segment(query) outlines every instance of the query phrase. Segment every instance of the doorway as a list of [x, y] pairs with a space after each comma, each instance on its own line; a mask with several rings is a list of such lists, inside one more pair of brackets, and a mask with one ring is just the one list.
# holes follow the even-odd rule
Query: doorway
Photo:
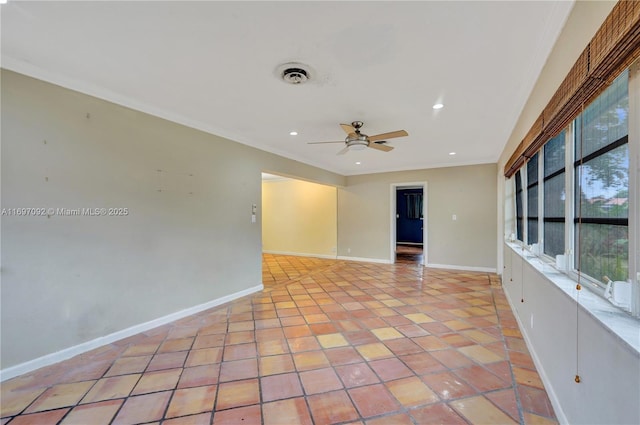
[[425, 193], [426, 183], [392, 184], [392, 221], [392, 235], [391, 248], [393, 255], [394, 263], [411, 263], [425, 265], [426, 243], [426, 198]]

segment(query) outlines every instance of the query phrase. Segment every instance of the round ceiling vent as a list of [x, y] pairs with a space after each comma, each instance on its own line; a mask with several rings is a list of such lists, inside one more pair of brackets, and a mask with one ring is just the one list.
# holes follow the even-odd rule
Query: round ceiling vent
[[283, 71], [282, 79], [286, 82], [292, 84], [300, 84], [306, 82], [308, 79], [308, 73], [304, 69], [300, 68], [288, 68]]
[[310, 68], [306, 65], [299, 63], [286, 63], [279, 66], [276, 71], [279, 78], [281, 78], [284, 82], [295, 85], [302, 84], [310, 80], [311, 78], [311, 73]]

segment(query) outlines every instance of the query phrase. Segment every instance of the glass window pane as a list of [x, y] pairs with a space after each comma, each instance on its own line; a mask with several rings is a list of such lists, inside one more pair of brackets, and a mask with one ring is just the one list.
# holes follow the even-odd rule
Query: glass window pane
[[564, 222], [544, 222], [544, 253], [553, 257], [564, 253], [565, 249], [564, 245]]
[[519, 170], [515, 173], [516, 201], [516, 236], [519, 241], [524, 241], [523, 230], [523, 195], [521, 175], [521, 171]]
[[518, 219], [516, 224], [517, 238], [518, 240], [523, 241], [524, 236], [523, 233], [523, 219], [521, 218], [519, 219]]
[[528, 219], [527, 222], [527, 244], [533, 244], [538, 242], [538, 222], [537, 218], [535, 219]]
[[576, 198], [579, 197], [581, 202], [576, 199], [576, 205], [580, 205], [580, 210], [576, 211], [576, 216], [581, 215], [588, 218], [628, 218], [629, 174], [629, 160], [628, 143], [593, 159], [578, 167], [576, 178], [580, 191], [576, 191]]
[[538, 159], [539, 155], [537, 152], [529, 161], [527, 164], [527, 185], [530, 186], [538, 181]]
[[586, 156], [623, 137], [628, 134], [628, 71], [625, 71], [594, 101], [586, 108], [576, 121], [576, 159]]
[[547, 177], [555, 172], [559, 171], [565, 167], [565, 131], [562, 131], [561, 133], [546, 143], [544, 147], [544, 177]]
[[561, 173], [544, 182], [544, 217], [564, 218], [565, 214], [565, 173]]
[[532, 218], [538, 218], [538, 185], [531, 187], [527, 190], [527, 217]]
[[600, 281], [604, 281], [604, 275], [613, 280], [627, 281], [628, 277], [628, 226], [622, 226], [584, 223], [580, 226], [576, 225], [576, 251], [577, 251], [575, 268]]

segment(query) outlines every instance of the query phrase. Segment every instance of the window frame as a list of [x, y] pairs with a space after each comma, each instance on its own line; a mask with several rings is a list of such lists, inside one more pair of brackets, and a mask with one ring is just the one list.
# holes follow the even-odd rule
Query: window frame
[[[572, 145], [571, 163], [573, 186], [572, 195], [572, 208], [573, 216], [569, 226], [573, 229], [572, 239], [569, 241], [572, 254], [571, 260], [570, 276], [575, 279], [584, 280], [592, 285], [601, 296], [608, 285], [597, 277], [588, 274], [583, 270], [579, 272], [578, 267], [579, 244], [575, 237], [580, 237], [578, 230], [581, 225], [587, 224], [625, 226], [627, 230], [628, 247], [627, 252], [628, 274], [626, 280], [631, 279], [631, 264], [633, 260], [629, 242], [630, 238], [629, 217], [632, 211], [628, 211], [626, 219], [603, 217], [580, 217], [579, 212], [582, 201], [578, 196], [580, 175], [578, 175], [579, 167], [583, 167], [590, 161], [603, 156], [616, 149], [626, 145], [629, 156], [629, 162], [627, 171], [629, 180], [628, 185], [629, 199], [633, 189], [630, 173], [632, 164], [629, 140], [629, 131], [631, 115], [631, 104], [627, 111], [627, 130], [625, 135], [602, 146], [580, 158], [577, 157], [578, 137], [583, 137], [583, 129], [578, 128], [583, 122], [586, 109], [573, 120], [574, 127]], [[627, 98], [631, 98], [630, 73], [627, 78], [626, 92]], [[601, 96], [605, 95], [608, 90], [604, 90], [589, 106]], [[581, 146], [580, 156], [586, 146]], [[618, 78], [627, 72], [625, 70]], [[581, 134], [577, 135], [580, 129]]]

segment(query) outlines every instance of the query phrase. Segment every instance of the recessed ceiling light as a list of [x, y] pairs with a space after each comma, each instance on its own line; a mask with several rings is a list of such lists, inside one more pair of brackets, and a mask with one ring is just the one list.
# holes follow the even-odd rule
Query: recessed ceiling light
[[441, 109], [445, 106], [441, 103], [437, 103], [433, 105], [433, 109], [437, 110], [440, 109]]
[[361, 163], [362, 162], [358, 161], [354, 163], [357, 165], [361, 165]]
[[456, 155], [456, 152], [450, 152], [449, 155], [454, 156], [452, 155]]
[[298, 135], [298, 132], [296, 131], [291, 131], [289, 134], [292, 136], [294, 136]]

